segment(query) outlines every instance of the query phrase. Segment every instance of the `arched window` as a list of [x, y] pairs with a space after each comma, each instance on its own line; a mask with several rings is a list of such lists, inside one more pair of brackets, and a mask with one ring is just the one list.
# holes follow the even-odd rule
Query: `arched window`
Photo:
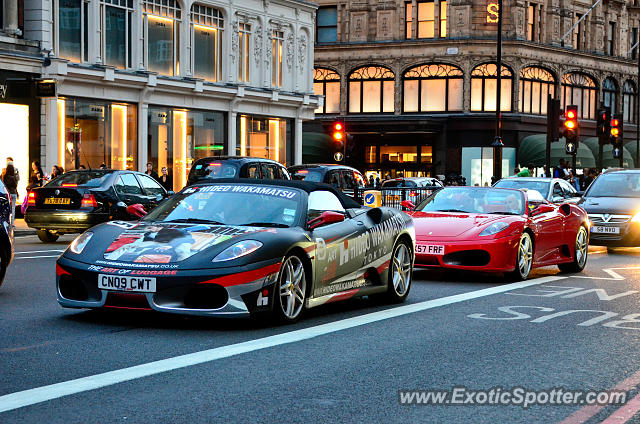
[[561, 83], [561, 108], [564, 108], [568, 105], [577, 105], [579, 118], [586, 119], [595, 119], [596, 97], [596, 86], [594, 80], [584, 74], [576, 73], [570, 73], [562, 76]]
[[222, 61], [221, 57], [222, 43], [222, 32], [224, 21], [220, 10], [210, 7], [193, 3], [191, 10], [192, 40], [191, 55], [192, 53], [193, 75], [196, 77], [211, 81], [217, 81], [221, 80], [222, 74]]
[[603, 85], [603, 103], [605, 107], [609, 107], [612, 115], [616, 115], [616, 95], [617, 89], [615, 81], [613, 78], [609, 77], [604, 80]]
[[340, 75], [331, 69], [321, 68], [314, 68], [314, 93], [317, 95], [325, 95], [324, 106], [316, 108], [315, 113], [322, 114], [339, 113], [340, 95]]
[[180, 71], [178, 35], [180, 31], [181, 11], [180, 4], [175, 0], [143, 0], [143, 6], [145, 33], [145, 63], [148, 70], [157, 72], [163, 75], [179, 75]]
[[527, 114], [538, 114], [547, 115], [547, 98], [549, 93], [554, 98], [554, 89], [555, 79], [549, 71], [538, 67], [526, 67], [521, 70], [520, 75], [520, 112]]
[[101, 47], [102, 57], [105, 64], [124, 69], [132, 67], [131, 60], [131, 40], [133, 5], [133, 0], [101, 0], [101, 25], [103, 29], [101, 32]]
[[403, 112], [428, 112], [461, 111], [463, 107], [463, 73], [458, 67], [442, 64], [431, 64], [411, 68], [403, 74]]
[[[492, 63], [479, 65], [472, 70], [471, 85], [471, 111], [496, 111], [497, 89], [497, 65]], [[512, 72], [506, 67], [502, 65], [501, 74], [501, 111], [512, 111], [511, 101], [512, 97]]]
[[369, 113], [394, 112], [394, 73], [385, 67], [371, 66], [357, 69], [352, 72], [349, 76], [349, 90], [348, 94], [349, 102], [349, 113]]
[[623, 122], [636, 123], [637, 119], [636, 106], [636, 101], [637, 95], [635, 85], [631, 80], [626, 80], [623, 86]]

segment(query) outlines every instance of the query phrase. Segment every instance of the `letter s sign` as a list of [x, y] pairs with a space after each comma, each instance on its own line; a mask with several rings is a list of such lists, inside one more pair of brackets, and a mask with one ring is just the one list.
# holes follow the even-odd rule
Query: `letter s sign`
[[499, 17], [499, 13], [500, 13], [498, 4], [496, 3], [489, 3], [487, 6], [487, 10], [488, 14], [486, 20], [487, 23], [498, 23]]

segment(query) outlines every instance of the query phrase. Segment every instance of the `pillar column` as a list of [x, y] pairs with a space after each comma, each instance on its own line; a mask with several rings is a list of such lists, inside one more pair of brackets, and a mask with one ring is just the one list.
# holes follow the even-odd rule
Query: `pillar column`
[[299, 117], [295, 119], [295, 126], [294, 147], [294, 165], [302, 164], [302, 119]]
[[3, 30], [8, 34], [18, 36], [22, 34], [18, 27], [18, 0], [4, 0], [4, 25]]
[[137, 143], [138, 149], [138, 170], [143, 172], [146, 171], [146, 164], [148, 160], [148, 104], [141, 102], [140, 101], [138, 109], [138, 139]]
[[230, 110], [228, 114], [228, 128], [227, 151], [227, 155], [232, 156], [236, 154], [237, 135], [236, 130], [236, 126], [237, 112]]

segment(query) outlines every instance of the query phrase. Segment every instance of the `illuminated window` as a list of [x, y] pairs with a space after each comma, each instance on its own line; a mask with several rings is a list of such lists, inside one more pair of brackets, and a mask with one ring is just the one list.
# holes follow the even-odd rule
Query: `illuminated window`
[[447, 35], [447, 30], [446, 26], [447, 22], [447, 2], [445, 1], [441, 1], [439, 2], [440, 6], [440, 37], [444, 39]]
[[595, 119], [596, 97], [596, 86], [594, 80], [584, 74], [576, 73], [570, 73], [562, 76], [561, 83], [561, 108], [564, 109], [566, 105], [577, 105], [579, 118], [586, 119]]
[[273, 31], [272, 38], [272, 86], [277, 87], [282, 87], [282, 76], [283, 72], [282, 68], [283, 62], [283, 52], [284, 32], [280, 31]]
[[[584, 25], [585, 23], [583, 19], [574, 29], [573, 38], [573, 46], [575, 50], [584, 49]], [[582, 16], [581, 14], [575, 14], [574, 19], [574, 25], [578, 22]]]
[[371, 66], [372, 67], [365, 67], [354, 70], [349, 76], [349, 113], [383, 113], [388, 112], [392, 113], [394, 110], [394, 73], [387, 68]]
[[275, 118], [261, 118], [244, 115], [240, 115], [237, 120], [239, 143], [237, 142], [236, 155], [243, 156], [247, 156], [272, 159], [286, 165], [288, 161], [287, 158], [287, 149], [288, 129], [287, 120]]
[[418, 148], [415, 144], [414, 146], [380, 146], [380, 162], [383, 164], [390, 162], [393, 163], [418, 163]]
[[222, 35], [223, 23], [222, 13], [217, 9], [197, 4], [193, 4], [191, 10], [192, 42], [193, 46], [191, 50], [193, 69], [193, 75], [198, 78], [202, 78], [209, 81], [220, 81], [222, 77]]
[[418, 24], [417, 29], [418, 33], [417, 38], [434, 38], [436, 32], [435, 17], [435, 6], [434, 1], [429, 1], [425, 2], [417, 2], [418, 12]]
[[636, 92], [635, 85], [631, 80], [626, 80], [623, 86], [623, 122], [636, 123], [637, 119], [636, 104]]
[[340, 95], [340, 76], [333, 70], [322, 68], [316, 68], [314, 71], [314, 93], [317, 95], [325, 95], [324, 105], [316, 109], [315, 112], [319, 114], [324, 113], [339, 113]]
[[407, 39], [412, 38], [413, 20], [413, 7], [411, 2], [406, 2], [405, 5], [405, 36]]
[[552, 74], [544, 69], [536, 67], [528, 67], [521, 70], [520, 75], [520, 112], [528, 114], [536, 114], [547, 115], [547, 103], [548, 93], [554, 98], [555, 90], [555, 79]]
[[101, 32], [101, 47], [102, 57], [105, 64], [114, 66], [122, 69], [131, 68], [131, 31], [133, 8], [133, 0], [101, 0], [101, 24], [103, 29]]
[[527, 40], [532, 41], [541, 41], [541, 27], [542, 5], [533, 3], [530, 3], [527, 10]]
[[[414, 21], [416, 24], [416, 38], [434, 38], [439, 37], [443, 38], [447, 36], [447, 1], [439, 0], [433, 0], [419, 1], [405, 2], [405, 34], [406, 38], [413, 38]], [[418, 11], [417, 12], [415, 21], [413, 15], [414, 11]]]
[[[471, 111], [496, 111], [497, 104], [497, 68], [496, 64], [491, 63], [480, 65], [473, 69], [471, 80]], [[511, 101], [512, 97], [512, 72], [506, 67], [502, 65], [501, 76], [501, 111], [512, 111]]]
[[180, 6], [178, 2], [174, 0], [144, 0], [143, 5], [145, 36], [146, 41], [145, 46], [145, 58], [147, 69], [163, 75], [180, 75], [179, 49], [179, 41], [181, 13]]
[[616, 83], [614, 79], [609, 77], [604, 80], [603, 85], [603, 102], [604, 106], [610, 108], [612, 116], [616, 114], [616, 99], [617, 87]]
[[463, 107], [463, 73], [459, 68], [443, 64], [432, 64], [419, 66], [408, 70], [403, 77], [403, 111], [408, 112], [429, 112], [462, 111]]
[[57, 18], [58, 24], [58, 56], [69, 60], [73, 62], [86, 62], [88, 58], [89, 11], [88, 2], [81, 0], [59, 0], [58, 14]]
[[243, 82], [250, 82], [250, 77], [249, 61], [250, 59], [250, 46], [251, 24], [239, 23], [238, 32], [239, 49], [238, 54], [238, 81]]

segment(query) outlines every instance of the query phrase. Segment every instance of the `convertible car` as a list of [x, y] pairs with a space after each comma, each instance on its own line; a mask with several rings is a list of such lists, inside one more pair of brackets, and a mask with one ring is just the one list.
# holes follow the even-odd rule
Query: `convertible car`
[[415, 237], [412, 219], [402, 212], [388, 208], [365, 209], [330, 185], [298, 181], [252, 180], [219, 180], [214, 182], [189, 186], [160, 205], [138, 222], [113, 221], [96, 226], [75, 239], [57, 262], [58, 301], [63, 307], [151, 309], [164, 312], [212, 316], [243, 316], [270, 313], [283, 322], [296, 321], [306, 308], [359, 296], [379, 294], [391, 302], [402, 302], [409, 293], [413, 266]]
[[457, 269], [507, 273], [517, 280], [523, 280], [527, 278], [532, 268], [557, 264], [562, 272], [580, 272], [585, 266], [587, 261], [589, 228], [587, 214], [581, 207], [567, 203], [557, 205], [549, 203], [538, 191], [481, 187], [446, 187], [432, 195], [414, 209], [410, 203], [402, 202], [413, 211], [407, 212], [413, 217], [416, 233], [416, 266], [427, 267], [440, 267]]

